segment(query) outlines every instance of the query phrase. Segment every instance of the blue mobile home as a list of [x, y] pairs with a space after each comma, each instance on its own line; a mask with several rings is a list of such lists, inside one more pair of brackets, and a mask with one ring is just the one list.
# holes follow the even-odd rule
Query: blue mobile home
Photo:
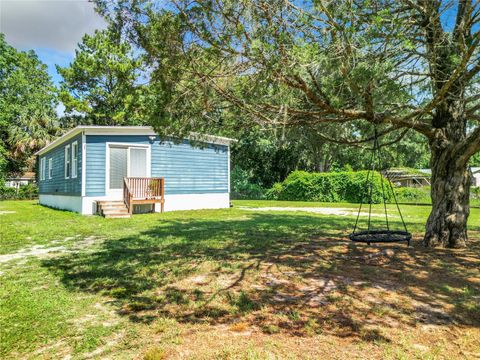
[[[151, 127], [78, 126], [54, 141], [37, 153], [39, 166], [39, 202], [44, 205], [56, 208], [74, 211], [84, 214], [96, 214], [103, 204], [104, 214], [110, 213], [119, 215], [125, 213], [123, 202], [129, 206], [128, 212], [152, 210], [159, 211], [164, 207], [166, 211], [179, 210], [229, 207], [230, 179], [230, 146], [232, 139], [206, 135], [192, 135], [192, 138], [181, 141], [161, 140]], [[161, 192], [162, 201], [138, 201], [142, 199], [157, 199]], [[139, 202], [134, 206], [128, 203], [128, 196]], [[202, 146], [193, 146], [191, 141], [202, 142]], [[155, 183], [155, 178], [162, 182]]]

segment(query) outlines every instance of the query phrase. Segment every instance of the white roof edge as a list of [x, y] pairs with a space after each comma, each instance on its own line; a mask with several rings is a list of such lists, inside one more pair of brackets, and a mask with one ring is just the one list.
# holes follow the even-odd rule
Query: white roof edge
[[[35, 153], [35, 155], [40, 155], [82, 132], [85, 132], [86, 135], [108, 135], [112, 134], [137, 135], [158, 135], [151, 126], [96, 126], [80, 125], [68, 131], [60, 137], [56, 139]], [[223, 145], [229, 145], [233, 142], [237, 142], [236, 139], [212, 135], [195, 133], [193, 131], [187, 139]]]
[[82, 131], [79, 127], [77, 127], [68, 131], [64, 134], [47, 145], [35, 153], [34, 155], [40, 155], [48, 150], [53, 148], [67, 140], [73, 137]]

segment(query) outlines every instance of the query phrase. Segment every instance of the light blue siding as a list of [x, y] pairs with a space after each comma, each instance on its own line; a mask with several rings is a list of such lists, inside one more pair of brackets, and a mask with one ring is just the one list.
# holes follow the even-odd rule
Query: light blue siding
[[151, 148], [151, 177], [165, 177], [165, 194], [190, 194], [213, 193], [228, 193], [228, 146], [208, 144], [204, 147], [194, 147], [186, 140], [178, 144], [166, 141], [162, 142], [150, 142], [148, 136], [118, 135], [87, 135], [86, 140], [87, 153], [86, 164], [86, 196], [105, 196], [106, 156], [106, 142], [140, 144], [149, 144]]
[[[82, 135], [80, 134], [58, 145], [46, 153], [39, 156], [38, 160], [38, 164], [41, 164], [41, 159], [45, 157], [45, 180], [41, 180], [39, 176], [39, 194], [46, 194], [69, 195], [76, 195], [81, 196], [82, 184]], [[77, 177], [73, 178], [65, 179], [65, 145], [72, 145], [75, 141], [78, 143], [77, 164]], [[52, 159], [52, 179], [49, 179], [48, 168], [49, 159]]]

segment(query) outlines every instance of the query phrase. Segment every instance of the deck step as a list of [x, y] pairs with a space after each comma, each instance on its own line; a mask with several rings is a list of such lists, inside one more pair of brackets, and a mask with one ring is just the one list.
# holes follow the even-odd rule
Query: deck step
[[104, 215], [121, 214], [127, 214], [129, 213], [127, 209], [125, 208], [108, 208], [106, 209], [102, 209], [103, 216]]
[[122, 201], [99, 201], [98, 200], [97, 205], [102, 206], [125, 206], [125, 203]]
[[129, 218], [132, 216], [128, 213], [124, 214], [120, 214], [116, 213], [118, 214], [103, 214], [104, 218]]
[[128, 211], [127, 207], [123, 201], [98, 201], [97, 204], [99, 214], [106, 218], [130, 218], [131, 214]]

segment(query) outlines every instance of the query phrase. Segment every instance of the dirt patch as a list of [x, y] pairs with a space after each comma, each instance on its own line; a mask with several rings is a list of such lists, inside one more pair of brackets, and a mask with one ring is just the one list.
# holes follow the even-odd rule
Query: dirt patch
[[65, 246], [51, 247], [46, 247], [39, 245], [23, 249], [15, 253], [0, 255], [0, 263], [3, 263], [32, 256], [41, 258], [46, 256], [48, 254], [58, 252], [65, 252], [66, 250]]
[[[43, 258], [67, 253], [76, 252], [82, 250], [82, 251], [87, 247], [100, 242], [103, 241], [101, 238], [91, 236], [78, 241], [74, 245], [69, 247], [65, 245], [57, 246], [53, 246], [37, 245], [22, 249], [14, 253], [0, 255], [0, 264], [15, 260], [23, 259], [29, 257]], [[74, 239], [73, 237], [69, 237], [62, 240], [51, 241], [53, 245]]]

